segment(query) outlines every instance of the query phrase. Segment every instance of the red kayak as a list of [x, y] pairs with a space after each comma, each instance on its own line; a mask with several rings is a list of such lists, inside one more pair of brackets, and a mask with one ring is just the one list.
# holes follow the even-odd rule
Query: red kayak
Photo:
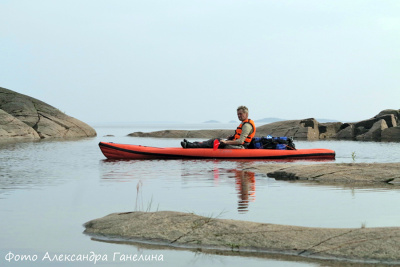
[[106, 158], [111, 159], [272, 159], [270, 160], [279, 159], [335, 159], [335, 151], [327, 149], [304, 149], [290, 150], [268, 149], [219, 149], [215, 150], [211, 148], [190, 148], [186, 149], [179, 147], [162, 148], [136, 145], [100, 142], [99, 147]]

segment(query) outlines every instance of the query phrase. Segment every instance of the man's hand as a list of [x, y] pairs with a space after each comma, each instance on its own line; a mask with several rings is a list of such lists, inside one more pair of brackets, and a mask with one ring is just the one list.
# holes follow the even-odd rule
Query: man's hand
[[230, 135], [232, 136], [229, 136], [225, 139], [229, 140], [233, 140], [234, 139], [234, 135]]

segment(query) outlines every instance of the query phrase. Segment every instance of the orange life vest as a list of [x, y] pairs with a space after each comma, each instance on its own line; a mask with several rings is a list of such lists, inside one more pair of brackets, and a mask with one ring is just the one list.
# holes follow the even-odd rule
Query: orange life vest
[[251, 124], [253, 128], [253, 132], [249, 134], [245, 140], [244, 139], [244, 144], [246, 144], [250, 143], [252, 139], [255, 135], [256, 131], [256, 127], [254, 123], [251, 119], [249, 119], [242, 121], [242, 122], [237, 128], [235, 132], [235, 134], [233, 140], [235, 140], [239, 139], [242, 132], [242, 127], [245, 123], [249, 123]]

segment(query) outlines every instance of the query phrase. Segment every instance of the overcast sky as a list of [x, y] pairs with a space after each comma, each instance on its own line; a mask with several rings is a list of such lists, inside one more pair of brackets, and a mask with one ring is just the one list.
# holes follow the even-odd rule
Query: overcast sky
[[87, 123], [110, 122], [160, 121], [201, 122], [214, 119], [223, 122], [236, 120], [236, 108], [240, 105], [248, 106], [251, 118], [279, 117], [284, 119], [325, 118], [343, 121], [354, 121], [372, 117], [382, 109], [400, 109], [400, 0], [337, 0], [333, 1], [239, 0], [158, 0], [125, 1], [79, 0], [58, 1], [46, 0], [0, 0], [0, 86], [37, 98]]

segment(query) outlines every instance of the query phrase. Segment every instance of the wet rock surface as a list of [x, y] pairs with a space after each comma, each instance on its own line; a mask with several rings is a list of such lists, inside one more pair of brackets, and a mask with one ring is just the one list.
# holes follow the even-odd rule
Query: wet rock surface
[[390, 263], [395, 264], [400, 263], [400, 227], [339, 229], [331, 228], [315, 228], [281, 225], [205, 217], [193, 214], [169, 211], [160, 211], [158, 212], [136, 212], [114, 213], [104, 217], [90, 221], [85, 224], [85, 233], [93, 236], [97, 239], [129, 241], [136, 242], [150, 242], [155, 244], [191, 248], [202, 248], [226, 251], [268, 253], [277, 253], [293, 255], [304, 257], [350, 261], [364, 263]]
[[92, 127], [81, 121], [67, 115], [55, 108], [37, 99], [0, 87], [0, 141], [19, 140], [38, 140], [48, 138], [65, 138], [88, 137], [96, 136], [96, 132]]

